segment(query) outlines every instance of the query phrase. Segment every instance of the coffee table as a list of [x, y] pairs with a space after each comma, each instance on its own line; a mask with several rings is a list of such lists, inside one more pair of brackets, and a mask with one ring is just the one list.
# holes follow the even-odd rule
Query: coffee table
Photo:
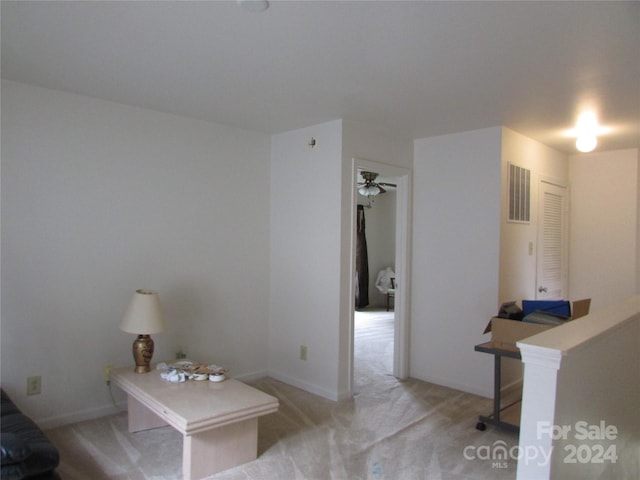
[[231, 378], [220, 382], [188, 380], [182, 383], [171, 383], [161, 379], [159, 371], [154, 368], [148, 373], [135, 373], [133, 367], [113, 368], [110, 373], [111, 382], [128, 394], [128, 425], [130, 433], [169, 425], [183, 434], [183, 480], [196, 480], [256, 459], [257, 449], [258, 417], [278, 411], [279, 403], [276, 398]]

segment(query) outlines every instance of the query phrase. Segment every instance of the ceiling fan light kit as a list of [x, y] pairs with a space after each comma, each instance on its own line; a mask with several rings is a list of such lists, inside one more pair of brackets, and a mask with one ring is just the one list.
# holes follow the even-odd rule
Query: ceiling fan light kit
[[384, 193], [387, 191], [383, 186], [386, 187], [396, 188], [395, 184], [380, 182], [376, 184], [375, 180], [379, 174], [375, 172], [363, 171], [359, 173], [365, 181], [362, 183], [358, 183], [358, 194], [369, 197]]
[[379, 187], [375, 185], [365, 185], [361, 187], [358, 190], [360, 194], [364, 196], [377, 195], [381, 193], [384, 193], [385, 191]]

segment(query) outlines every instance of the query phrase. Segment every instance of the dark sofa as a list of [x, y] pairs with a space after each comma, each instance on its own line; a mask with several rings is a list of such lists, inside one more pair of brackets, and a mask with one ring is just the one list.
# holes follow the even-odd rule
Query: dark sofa
[[0, 410], [1, 476], [2, 480], [34, 479], [41, 480], [60, 480], [60, 476], [54, 471], [59, 462], [59, 454], [57, 450], [40, 429], [31, 419], [24, 415], [5, 392], [0, 389], [1, 399]]

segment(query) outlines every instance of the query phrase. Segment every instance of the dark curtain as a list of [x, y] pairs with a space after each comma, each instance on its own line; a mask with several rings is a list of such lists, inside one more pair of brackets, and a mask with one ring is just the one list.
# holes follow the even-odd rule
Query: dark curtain
[[369, 303], [369, 281], [368, 260], [367, 245], [365, 231], [365, 226], [364, 205], [357, 205], [357, 234], [356, 257], [356, 276], [355, 305], [356, 309], [366, 307]]

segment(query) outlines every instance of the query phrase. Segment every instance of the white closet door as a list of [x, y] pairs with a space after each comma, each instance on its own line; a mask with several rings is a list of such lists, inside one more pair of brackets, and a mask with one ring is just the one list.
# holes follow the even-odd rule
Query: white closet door
[[540, 181], [539, 196], [538, 235], [537, 264], [537, 280], [536, 299], [563, 299], [567, 298], [568, 257], [567, 224], [568, 226], [567, 188], [544, 181]]

